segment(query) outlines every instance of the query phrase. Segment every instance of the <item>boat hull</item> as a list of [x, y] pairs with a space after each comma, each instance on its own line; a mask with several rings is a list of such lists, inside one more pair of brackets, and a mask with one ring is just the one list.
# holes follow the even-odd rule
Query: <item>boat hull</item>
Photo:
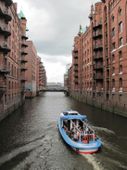
[[61, 135], [61, 136], [66, 144], [70, 146], [75, 152], [76, 150], [76, 153], [81, 154], [92, 154], [98, 152], [98, 151], [101, 147], [101, 143], [100, 139], [98, 139], [94, 141], [89, 143], [90, 144], [86, 143], [88, 144], [83, 143], [79, 143], [72, 140], [66, 133], [64, 129], [64, 128], [61, 127], [61, 121], [59, 118], [58, 123], [58, 129]]
[[93, 149], [89, 149], [87, 150], [83, 149], [85, 150], [81, 149], [71, 148], [79, 154], [93, 154], [98, 152], [99, 148]]

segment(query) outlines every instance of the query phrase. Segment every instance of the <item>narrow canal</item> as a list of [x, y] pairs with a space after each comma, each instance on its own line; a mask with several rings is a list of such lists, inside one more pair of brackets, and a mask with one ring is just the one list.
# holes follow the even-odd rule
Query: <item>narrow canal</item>
[[[63, 170], [123, 170], [127, 169], [127, 119], [112, 114], [107, 112], [101, 111], [74, 100], [68, 97], [65, 97], [63, 93], [53, 92], [47, 92], [31, 100], [26, 100], [26, 104], [21, 108], [0, 123], [0, 170]], [[57, 121], [60, 112], [69, 109], [73, 109], [78, 111], [83, 114], [86, 114], [90, 123], [96, 131], [96, 132], [102, 140], [103, 144], [102, 151], [96, 154], [82, 156], [77, 154], [67, 146], [65, 144], [60, 137], [57, 128]]]

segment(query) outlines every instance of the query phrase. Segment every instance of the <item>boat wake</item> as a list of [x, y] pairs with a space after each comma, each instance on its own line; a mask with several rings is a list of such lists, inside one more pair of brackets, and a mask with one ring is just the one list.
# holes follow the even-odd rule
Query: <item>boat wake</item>
[[92, 165], [94, 170], [105, 170], [105, 169], [101, 163], [102, 162], [99, 162], [97, 158], [93, 155], [82, 155], [88, 162], [89, 163]]
[[44, 142], [45, 137], [43, 135], [42, 138], [40, 137], [35, 140], [34, 138], [33, 141], [27, 143], [22, 146], [19, 147], [15, 149], [9, 153], [6, 154], [0, 157], [0, 166], [7, 162], [8, 162], [13, 159], [24, 153], [32, 152], [34, 150], [39, 147], [43, 147], [42, 146]]
[[113, 159], [107, 158], [106, 158], [108, 162], [115, 165], [115, 166], [125, 170], [127, 170], [127, 166], [122, 164], [122, 163], [117, 160], [117, 161]]
[[107, 133], [107, 134], [111, 134], [115, 135], [115, 132], [106, 128], [102, 127], [92, 126], [95, 130]]

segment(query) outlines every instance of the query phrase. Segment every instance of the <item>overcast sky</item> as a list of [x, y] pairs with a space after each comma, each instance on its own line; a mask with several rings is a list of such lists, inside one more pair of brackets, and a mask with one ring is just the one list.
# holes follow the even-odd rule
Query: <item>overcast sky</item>
[[89, 25], [89, 21], [88, 17], [90, 10], [90, 6], [96, 2], [98, 1], [96, 0], [15, 0], [13, 1], [18, 3], [18, 10], [20, 10], [21, 9], [24, 13], [26, 17], [28, 22], [27, 26], [29, 30], [28, 34], [30, 39], [34, 42], [36, 49], [37, 47], [38, 55], [41, 57], [46, 69], [47, 74], [48, 82], [63, 82], [63, 73], [64, 75], [66, 69], [66, 65], [71, 62], [71, 53], [73, 46], [73, 40], [74, 36], [78, 33], [80, 23], [84, 28], [88, 25]]

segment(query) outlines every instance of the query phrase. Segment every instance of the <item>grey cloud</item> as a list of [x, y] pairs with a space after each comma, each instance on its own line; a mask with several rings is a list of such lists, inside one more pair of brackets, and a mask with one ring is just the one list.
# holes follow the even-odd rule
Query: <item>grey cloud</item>
[[67, 56], [55, 55], [51, 55], [39, 54], [39, 57], [40, 55], [45, 62], [46, 62], [58, 64], [59, 63], [63, 66], [68, 65], [66, 64], [71, 63], [71, 56]]
[[[90, 5], [93, 3], [97, 2], [97, 0], [88, 0], [90, 1], [82, 0], [71, 0], [67, 1], [53, 0], [28, 0], [29, 5], [33, 7], [35, 10], [35, 14], [33, 15], [37, 15], [36, 11], [45, 9], [50, 16], [51, 24], [49, 24], [49, 28], [43, 28], [43, 21], [40, 21], [39, 18], [41, 16], [36, 16], [37, 20], [34, 22], [41, 22], [40, 25], [41, 28], [36, 28], [37, 30], [35, 31], [40, 31], [40, 33], [41, 38], [35, 34], [35, 37], [33, 37], [32, 32], [36, 30], [32, 30], [32, 24], [31, 22], [31, 27], [30, 34], [32, 38], [35, 42], [37, 48], [40, 53], [43, 53], [51, 55], [71, 55], [71, 53], [73, 42], [73, 37], [77, 34], [80, 23], [81, 24], [85, 27], [89, 22], [88, 17], [90, 10]], [[53, 30], [55, 30], [54, 35], [50, 40], [50, 37], [44, 40], [43, 41], [43, 37], [48, 36], [46, 37], [51, 36], [49, 32]], [[42, 23], [42, 28], [41, 26]]]

